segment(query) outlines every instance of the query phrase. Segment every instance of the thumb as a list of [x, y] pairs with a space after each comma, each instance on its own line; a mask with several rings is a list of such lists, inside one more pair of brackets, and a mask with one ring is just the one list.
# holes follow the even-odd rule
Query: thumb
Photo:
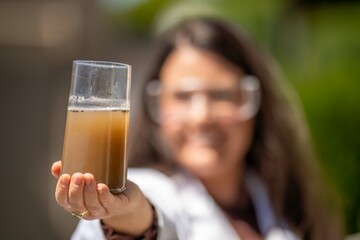
[[61, 170], [61, 161], [57, 161], [53, 163], [51, 168], [51, 172], [54, 177], [59, 178]]

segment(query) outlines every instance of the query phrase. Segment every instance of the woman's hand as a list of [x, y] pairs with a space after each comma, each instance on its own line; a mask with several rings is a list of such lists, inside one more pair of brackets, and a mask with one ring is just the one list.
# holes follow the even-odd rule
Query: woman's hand
[[55, 196], [57, 203], [70, 213], [75, 212], [83, 212], [88, 211], [82, 218], [89, 220], [97, 219], [101, 219], [108, 225], [121, 232], [136, 235], [140, 234], [151, 225], [152, 217], [152, 211], [151, 206], [138, 187], [138, 186], [130, 181], [127, 181], [126, 189], [121, 194], [113, 195], [105, 184], [99, 183], [97, 185], [93, 175], [89, 173], [76, 173], [71, 176], [68, 174], [62, 174], [60, 177], [61, 167], [61, 162], [57, 161], [52, 166], [52, 173], [58, 180], [55, 192]]

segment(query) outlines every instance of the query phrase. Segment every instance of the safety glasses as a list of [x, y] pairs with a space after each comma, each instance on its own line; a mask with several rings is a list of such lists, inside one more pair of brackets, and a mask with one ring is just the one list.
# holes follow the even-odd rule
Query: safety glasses
[[238, 81], [238, 85], [230, 87], [229, 86], [223, 87], [200, 84], [204, 82], [194, 77], [189, 77], [181, 81], [181, 85], [174, 88], [165, 88], [158, 79], [149, 82], [146, 87], [146, 102], [148, 106], [149, 114], [154, 122], [161, 124], [165, 122], [185, 122], [197, 117], [205, 117], [217, 121], [245, 121], [253, 117], [257, 114], [260, 104], [260, 83], [256, 76], [249, 75], [245, 75]]

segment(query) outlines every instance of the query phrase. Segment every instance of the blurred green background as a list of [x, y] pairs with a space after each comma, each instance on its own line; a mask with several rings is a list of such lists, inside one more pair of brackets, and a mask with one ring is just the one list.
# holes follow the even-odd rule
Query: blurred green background
[[[27, 0], [0, 0], [0, 101], [1, 105], [0, 180], [3, 184], [3, 192], [0, 202], [0, 239], [22, 239], [31, 236], [31, 239], [68, 239], [76, 224], [75, 220], [56, 205], [53, 195], [55, 181], [50, 174], [51, 163], [61, 158], [61, 154], [72, 59], [89, 59], [125, 62], [133, 65], [133, 81], [134, 89], [149, 65], [149, 57], [153, 51], [152, 44], [154, 37], [184, 15], [217, 14], [245, 27], [250, 33], [278, 62], [285, 76], [297, 90], [310, 126], [315, 147], [319, 156], [322, 174], [341, 202], [347, 235], [360, 231], [360, 122], [360, 16], [360, 1], [352, 0], [233, 0], [70, 0]], [[134, 102], [137, 97], [136, 91], [133, 95]]]

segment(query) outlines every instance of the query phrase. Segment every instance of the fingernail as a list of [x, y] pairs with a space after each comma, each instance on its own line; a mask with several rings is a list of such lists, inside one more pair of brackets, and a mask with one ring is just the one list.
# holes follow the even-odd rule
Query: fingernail
[[100, 194], [103, 194], [104, 193], [104, 189], [101, 185], [97, 185], [97, 189]]
[[80, 186], [82, 182], [82, 178], [78, 176], [74, 176], [74, 183], [75, 185]]
[[88, 177], [84, 179], [86, 180], [85, 181], [86, 185], [91, 185], [91, 181], [92, 182], [90, 178]]
[[70, 179], [68, 176], [63, 176], [61, 179], [61, 183], [63, 187], [67, 187], [69, 185]]

